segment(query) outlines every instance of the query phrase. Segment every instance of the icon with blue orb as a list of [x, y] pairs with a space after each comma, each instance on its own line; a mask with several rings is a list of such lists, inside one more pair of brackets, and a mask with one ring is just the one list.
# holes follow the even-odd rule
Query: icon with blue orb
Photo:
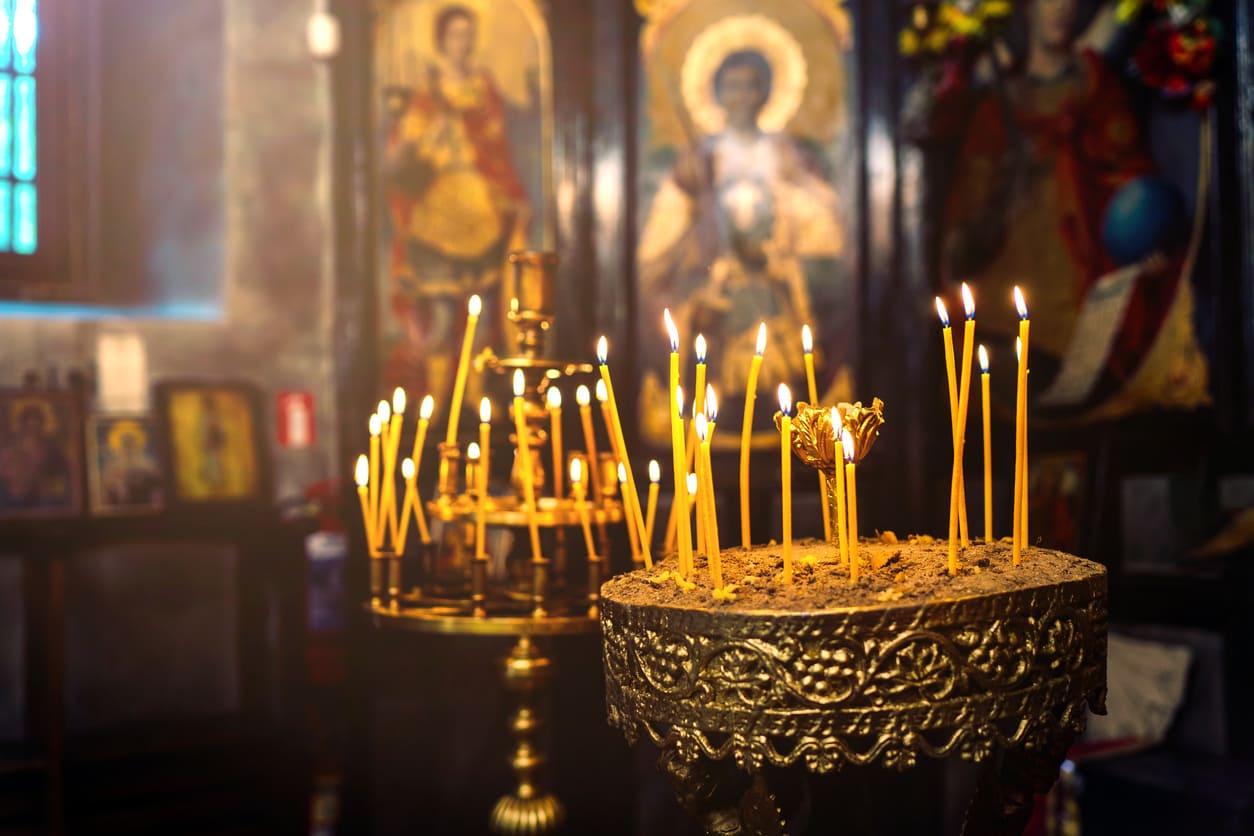
[[1102, 227], [1102, 240], [1109, 257], [1120, 267], [1139, 262], [1158, 252], [1167, 251], [1184, 236], [1186, 225], [1184, 201], [1175, 186], [1164, 178], [1156, 176], [1143, 176], [1129, 182], [1116, 192], [1107, 206]]

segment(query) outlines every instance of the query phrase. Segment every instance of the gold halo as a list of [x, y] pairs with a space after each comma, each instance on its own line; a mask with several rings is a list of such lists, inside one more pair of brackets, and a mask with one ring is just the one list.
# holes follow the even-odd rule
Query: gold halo
[[801, 46], [793, 35], [775, 20], [760, 14], [746, 14], [725, 17], [707, 27], [696, 36], [683, 61], [680, 80], [682, 98], [694, 124], [703, 134], [713, 134], [723, 130], [726, 112], [716, 100], [713, 82], [715, 73], [727, 55], [740, 50], [755, 50], [764, 57], [772, 71], [771, 92], [759, 115], [759, 125], [764, 131], [776, 132], [784, 130], [799, 108], [807, 85], [807, 65]]
[[13, 401], [10, 411], [10, 429], [15, 432], [20, 431], [22, 416], [29, 407], [33, 407], [41, 413], [44, 420], [44, 431], [46, 435], [54, 435], [58, 429], [58, 422], [55, 410], [47, 400], [35, 397], [23, 397]]
[[116, 451], [122, 449], [123, 440], [127, 435], [137, 439], [139, 447], [147, 447], [147, 433], [137, 421], [127, 419], [118, 421], [109, 429], [107, 443], [110, 450]]

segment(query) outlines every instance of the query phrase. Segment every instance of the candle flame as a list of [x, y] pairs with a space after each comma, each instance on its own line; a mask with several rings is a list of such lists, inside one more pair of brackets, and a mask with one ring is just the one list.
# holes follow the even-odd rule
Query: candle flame
[[695, 340], [695, 350], [696, 360], [698, 364], [703, 364], [706, 362], [707, 350], [707, 344], [706, 340], [702, 334], [698, 334]]
[[481, 448], [477, 442], [471, 442], [467, 448], [467, 458], [472, 461], [478, 461], [481, 456]]
[[989, 374], [989, 356], [985, 346], [981, 344], [978, 347], [978, 358], [982, 374]]
[[694, 497], [697, 492], [698, 482], [696, 473], [689, 473], [687, 476], [687, 489], [689, 497]]
[[787, 416], [791, 416], [792, 412], [792, 397], [789, 387], [785, 384], [781, 383], [778, 389], [778, 393], [781, 413]]
[[513, 392], [515, 397], [522, 397], [525, 391], [525, 377], [522, 369], [516, 369], [513, 378]]
[[606, 337], [603, 334], [598, 340], [596, 350], [597, 357], [599, 365], [606, 365], [608, 358], [608, 342]]
[[1019, 315], [1020, 319], [1028, 319], [1028, 312], [1024, 296], [1020, 287], [1016, 285], [1013, 289], [1013, 295], [1015, 306]]
[[716, 422], [718, 413], [718, 401], [713, 388], [711, 384], [707, 384], [704, 404], [706, 416], [711, 423]]
[[412, 458], [406, 457], [402, 462], [401, 470], [403, 478], [407, 481], [414, 479], [416, 476], [416, 466]]
[[671, 353], [678, 353], [679, 339], [678, 331], [668, 307], [664, 311], [664, 321], [669, 340]]
[[620, 483], [626, 483], [626, 469], [624, 464], [621, 461], [617, 466], [617, 478]]
[[659, 463], [655, 460], [650, 460], [648, 466], [648, 473], [650, 482], [655, 484], [660, 482], [661, 476], [661, 471]]
[[804, 354], [811, 354], [813, 350], [813, 338], [811, 328], [807, 323], [802, 326], [801, 337], [802, 346]]
[[480, 423], [487, 424], [491, 422], [492, 412], [492, 407], [490, 399], [488, 397], [484, 397], [481, 401], [479, 411], [480, 419]]
[[581, 385], [577, 387], [576, 394], [576, 399], [579, 406], [583, 407], [589, 405], [591, 400], [590, 391], [586, 385]]
[[482, 301], [479, 295], [476, 294], [471, 296], [468, 302], [468, 312], [471, 317], [478, 317], [482, 310]]
[[371, 436], [380, 436], [382, 429], [382, 422], [378, 413], [370, 415], [369, 424], [369, 431]]
[[430, 395], [426, 395], [420, 405], [420, 418], [424, 420], [428, 420], [432, 417], [434, 409], [434, 398]]
[[1022, 346], [1022, 341], [1020, 337], [1016, 337], [1015, 344], [1015, 353], [1016, 359], [1018, 362], [1021, 358]]
[[398, 386], [394, 391], [392, 402], [392, 412], [398, 415], [403, 414], [407, 405], [407, 397], [404, 389]]
[[830, 410], [830, 419], [833, 432], [834, 444], [840, 444], [843, 431], [843, 422], [839, 407], [832, 407]]
[[570, 482], [574, 485], [579, 485], [582, 481], [582, 459], [577, 456], [571, 459], [569, 471], [570, 477]]
[[377, 410], [381, 423], [385, 424], [390, 420], [392, 413], [391, 404], [385, 400], [381, 400], [378, 405]]
[[605, 403], [608, 399], [608, 392], [604, 379], [596, 381], [595, 390], [596, 397], [599, 403]]
[[961, 286], [961, 293], [965, 317], [969, 320], [974, 318], [975, 310], [975, 305], [972, 293], [967, 283], [963, 282]]
[[847, 463], [853, 463], [855, 454], [855, 448], [853, 435], [846, 429], [842, 427], [841, 436], [841, 441], [843, 449], [844, 458]]
[[675, 391], [675, 395], [677, 407], [677, 411], [680, 418], [682, 419], [684, 403], [683, 391], [682, 386], [677, 385]]
[[367, 487], [369, 480], [369, 463], [368, 458], [364, 453], [357, 458], [355, 469], [355, 481], [357, 486], [363, 488]]
[[763, 355], [766, 347], [767, 333], [765, 322], [761, 322], [759, 327], [755, 345], [755, 354], [760, 357]]
[[948, 328], [950, 325], [950, 319], [945, 305], [942, 299], [938, 295], [935, 299], [936, 309], [943, 327]]
[[562, 399], [560, 390], [555, 387], [550, 387], [547, 392], [547, 405], [550, 410], [557, 410], [561, 408], [562, 404]]
[[708, 422], [704, 414], [698, 413], [694, 420], [694, 425], [696, 434], [699, 441], [703, 443], [707, 441], [708, 435]]

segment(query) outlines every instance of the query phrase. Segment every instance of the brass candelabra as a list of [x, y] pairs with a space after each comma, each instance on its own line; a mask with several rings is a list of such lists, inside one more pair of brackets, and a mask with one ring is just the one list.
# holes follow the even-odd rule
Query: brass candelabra
[[[547, 336], [553, 324], [556, 257], [551, 253], [527, 251], [509, 254], [514, 292], [506, 315], [515, 333], [515, 343], [499, 355], [489, 347], [474, 359], [473, 369], [489, 381], [494, 377], [521, 379], [520, 412], [509, 440], [521, 453], [514, 458], [507, 491], [483, 493], [488, 480], [479, 478], [480, 462], [468, 458], [457, 444], [439, 443], [439, 469], [436, 496], [424, 505], [433, 522], [434, 541], [423, 549], [420, 571], [411, 584], [402, 583], [401, 556], [385, 549], [372, 561], [370, 614], [376, 626], [425, 633], [512, 637], [516, 643], [503, 663], [503, 684], [518, 700], [509, 725], [516, 741], [511, 762], [518, 786], [498, 800], [489, 817], [491, 831], [500, 834], [540, 834], [554, 832], [564, 819], [564, 806], [542, 780], [546, 759], [539, 705], [554, 665], [544, 646], [544, 637], [596, 632], [600, 589], [609, 552], [607, 526], [624, 520], [614, 455], [573, 449], [546, 469], [545, 454], [556, 449], [550, 436], [553, 417], [547, 391], [559, 381], [590, 376], [592, 365], [562, 362], [547, 356]], [[596, 535], [594, 553], [586, 554], [586, 562], [571, 560], [589, 550], [569, 548], [570, 530], [580, 531], [585, 517]], [[483, 543], [488, 531], [502, 529], [519, 533], [508, 554], [495, 554]], [[584, 477], [580, 493], [558, 489], [572, 458], [579, 458]], [[532, 525], [538, 533], [539, 552], [529, 550]], [[528, 474], [536, 502], [527, 503]]]

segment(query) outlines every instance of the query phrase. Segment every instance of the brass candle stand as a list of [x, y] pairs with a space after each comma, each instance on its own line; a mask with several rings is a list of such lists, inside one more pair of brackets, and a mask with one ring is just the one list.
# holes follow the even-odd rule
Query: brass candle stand
[[[477, 373], [509, 379], [520, 370], [525, 381], [523, 423], [537, 498], [535, 509], [529, 510], [523, 497], [522, 456], [514, 458], [508, 492], [484, 497], [484, 527], [512, 529], [516, 534], [510, 555], [477, 557], [479, 485], [470, 472], [474, 467], [456, 445], [440, 444], [437, 495], [426, 504], [436, 541], [424, 550], [420, 576], [404, 589], [400, 581], [400, 557], [385, 555], [372, 561], [372, 598], [367, 608], [375, 626], [425, 633], [514, 638], [514, 647], [503, 663], [503, 684], [518, 702], [509, 724], [516, 743], [511, 761], [517, 780], [516, 788], [497, 802], [489, 818], [491, 831], [500, 834], [542, 834], [554, 832], [564, 819], [564, 806], [543, 784], [542, 774], [546, 759], [541, 733], [544, 725], [538, 708], [555, 664], [544, 648], [545, 637], [591, 633], [597, 629], [599, 596], [609, 544], [602, 533], [597, 554], [588, 557], [586, 582], [567, 552], [568, 529], [580, 531], [580, 510], [568, 493], [558, 497], [541, 491], [554, 482], [545, 465], [549, 415], [544, 403], [548, 387], [561, 380], [593, 374], [591, 364], [562, 363], [546, 357], [546, 338], [552, 326], [556, 257], [546, 252], [511, 253], [513, 298], [506, 316], [515, 331], [514, 347], [502, 357], [487, 349], [473, 363]], [[589, 479], [599, 479], [596, 502], [590, 495], [584, 508], [599, 531], [625, 519], [611, 455], [584, 467]], [[528, 531], [532, 516], [541, 533], [544, 553], [536, 560], [531, 553]], [[499, 441], [502, 427], [514, 425], [499, 408], [493, 426]]]

